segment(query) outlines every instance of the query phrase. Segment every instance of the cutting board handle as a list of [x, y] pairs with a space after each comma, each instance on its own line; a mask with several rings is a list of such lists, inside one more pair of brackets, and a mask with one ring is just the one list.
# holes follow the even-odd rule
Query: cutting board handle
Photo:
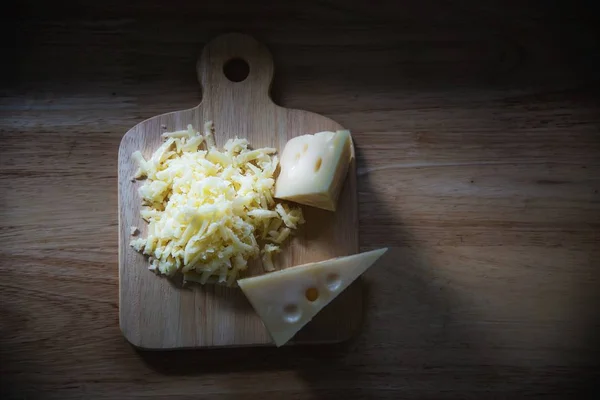
[[[231, 33], [216, 37], [204, 47], [200, 58], [197, 64], [198, 79], [203, 89], [203, 101], [209, 98], [218, 98], [224, 95], [234, 95], [238, 92], [252, 92], [253, 100], [269, 100], [269, 92], [274, 70], [272, 56], [265, 46], [252, 37], [244, 34]], [[243, 66], [244, 61], [249, 68], [247, 77], [239, 82], [234, 82], [227, 77], [225, 71], [225, 65], [233, 60]]]

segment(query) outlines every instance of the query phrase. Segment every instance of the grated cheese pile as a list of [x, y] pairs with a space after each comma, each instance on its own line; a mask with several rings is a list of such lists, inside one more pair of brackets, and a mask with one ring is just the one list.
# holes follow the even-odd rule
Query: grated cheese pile
[[181, 270], [186, 279], [205, 283], [214, 276], [220, 283], [233, 284], [241, 271], [247, 269], [249, 259], [261, 256], [263, 267], [266, 271], [275, 270], [271, 256], [280, 251], [280, 246], [300, 224], [304, 223], [301, 209], [274, 202], [274, 174], [279, 163], [274, 148], [249, 149], [247, 139], [229, 139], [222, 150], [216, 148], [214, 140], [214, 127], [211, 122], [206, 122], [203, 136], [189, 125], [187, 130], [166, 133], [162, 135], [166, 140], [147, 161], [138, 150], [131, 156], [140, 165], [135, 178], [148, 178], [138, 190], [143, 203], [141, 215], [148, 224], [147, 237], [132, 239], [131, 246], [136, 250], [150, 257], [150, 270], [170, 276]]

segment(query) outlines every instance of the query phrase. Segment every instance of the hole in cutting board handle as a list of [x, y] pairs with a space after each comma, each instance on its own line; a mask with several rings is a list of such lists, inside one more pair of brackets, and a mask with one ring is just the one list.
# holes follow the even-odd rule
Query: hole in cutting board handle
[[223, 68], [223, 72], [228, 79], [233, 82], [242, 82], [248, 77], [250, 70], [249, 64], [244, 59], [240, 58], [234, 58], [229, 60], [224, 64]]

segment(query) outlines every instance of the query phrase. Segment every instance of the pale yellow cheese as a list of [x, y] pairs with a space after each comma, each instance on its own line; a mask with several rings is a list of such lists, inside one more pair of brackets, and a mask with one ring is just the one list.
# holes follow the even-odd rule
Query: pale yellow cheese
[[240, 272], [246, 270], [250, 259], [262, 256], [263, 266], [267, 272], [273, 270], [272, 254], [277, 253], [280, 245], [298, 225], [304, 222], [300, 208], [276, 203], [274, 199], [274, 174], [278, 165], [278, 159], [273, 148], [248, 149], [249, 143], [244, 139], [230, 139], [221, 150], [215, 146], [214, 127], [210, 121], [204, 125], [204, 137], [190, 125], [187, 130], [163, 133], [165, 141], [147, 161], [139, 151], [131, 155], [139, 167], [136, 177], [145, 177], [146, 181], [139, 189], [139, 195], [143, 203], [141, 217], [148, 222], [147, 236], [133, 239], [130, 246], [148, 256], [151, 270], [170, 276], [181, 270], [186, 278], [204, 283], [216, 280], [233, 285]]
[[238, 280], [238, 284], [262, 320], [278, 347], [284, 344], [290, 339], [323, 308], [328, 304], [381, 257], [388, 249], [384, 248], [359, 254], [308, 264], [297, 266], [255, 277]]
[[346, 130], [334, 132], [320, 132], [313, 135], [305, 135], [294, 138], [288, 141], [281, 156], [280, 166], [281, 170], [275, 185], [275, 197], [328, 210], [335, 211], [339, 195], [344, 182], [352, 155], [352, 146], [350, 132]]

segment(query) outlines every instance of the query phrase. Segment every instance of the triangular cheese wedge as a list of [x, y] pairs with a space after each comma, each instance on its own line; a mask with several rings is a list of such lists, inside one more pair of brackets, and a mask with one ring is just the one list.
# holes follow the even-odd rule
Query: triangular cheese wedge
[[381, 257], [388, 249], [384, 248], [359, 254], [313, 263], [296, 266], [259, 276], [238, 280], [238, 284], [264, 323], [278, 348], [290, 339], [323, 308], [328, 304]]

